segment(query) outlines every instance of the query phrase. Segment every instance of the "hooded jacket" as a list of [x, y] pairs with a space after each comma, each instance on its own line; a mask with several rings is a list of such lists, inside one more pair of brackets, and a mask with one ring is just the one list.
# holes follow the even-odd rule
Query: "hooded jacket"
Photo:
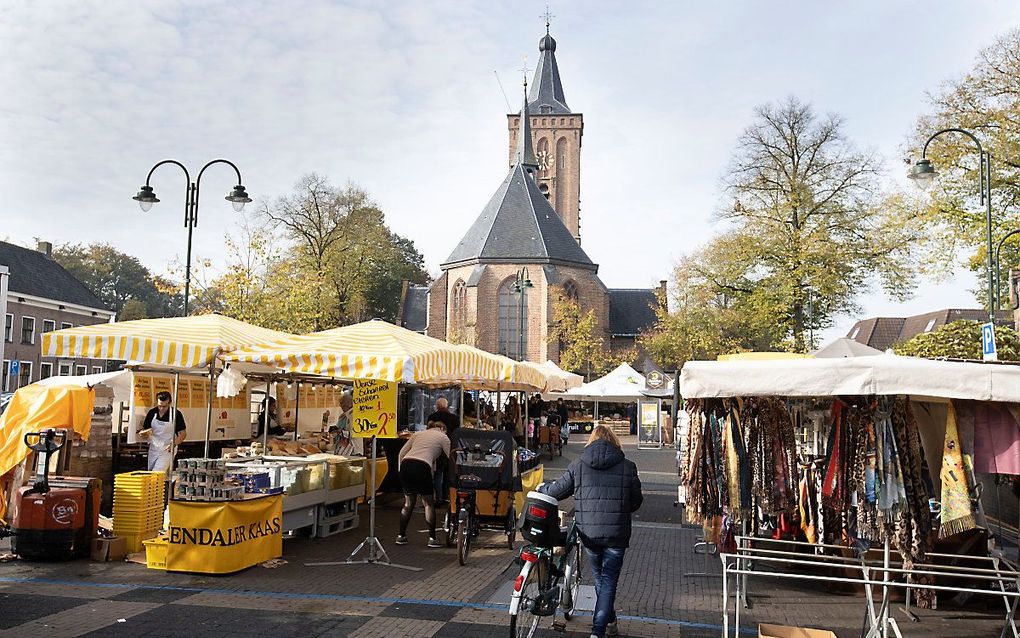
[[588, 547], [628, 548], [631, 535], [631, 514], [641, 506], [643, 499], [636, 466], [632, 461], [626, 459], [623, 452], [605, 440], [596, 440], [593, 444], [587, 446], [581, 456], [572, 462], [560, 478], [551, 484], [542, 487], [541, 491], [559, 500], [573, 495], [575, 499], [575, 518], [583, 544]]

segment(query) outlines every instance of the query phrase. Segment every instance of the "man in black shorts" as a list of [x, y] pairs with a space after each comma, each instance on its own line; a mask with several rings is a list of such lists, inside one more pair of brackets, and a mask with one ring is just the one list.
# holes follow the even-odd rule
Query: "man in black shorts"
[[[436, 410], [427, 417], [426, 423], [430, 428], [433, 423], [442, 423], [448, 438], [452, 442], [455, 431], [460, 427], [460, 420], [458, 416], [450, 411], [448, 401], [445, 397], [441, 397], [436, 400], [435, 406]], [[453, 483], [448, 460], [444, 458], [439, 460], [436, 466], [434, 475], [436, 504], [441, 507], [448, 503], [447, 495], [449, 488]]]

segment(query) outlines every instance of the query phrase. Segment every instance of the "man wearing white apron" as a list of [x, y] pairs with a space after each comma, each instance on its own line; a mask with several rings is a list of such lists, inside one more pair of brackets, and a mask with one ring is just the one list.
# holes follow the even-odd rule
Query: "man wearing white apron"
[[[170, 470], [172, 463], [171, 449], [180, 445], [186, 439], [186, 425], [182, 414], [177, 410], [171, 410], [171, 396], [169, 392], [164, 391], [157, 394], [157, 406], [149, 410], [143, 423], [143, 428], [149, 431], [148, 470], [166, 472]], [[175, 422], [171, 423], [172, 413], [176, 415]]]

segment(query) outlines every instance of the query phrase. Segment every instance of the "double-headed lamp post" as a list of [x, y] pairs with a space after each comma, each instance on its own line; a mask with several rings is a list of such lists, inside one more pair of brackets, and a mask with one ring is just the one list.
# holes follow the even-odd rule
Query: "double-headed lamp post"
[[959, 128], [948, 128], [934, 132], [923, 146], [921, 159], [917, 162], [908, 176], [926, 190], [930, 186], [938, 174], [931, 162], [926, 157], [927, 150], [930, 144], [935, 138], [948, 133], [958, 133], [966, 136], [976, 145], [979, 155], [979, 191], [981, 203], [985, 206], [986, 218], [986, 244], [987, 255], [986, 264], [987, 276], [989, 321], [994, 322], [995, 318], [996, 298], [993, 257], [991, 186], [991, 154], [985, 151], [977, 137], [969, 131]]
[[209, 162], [200, 169], [196, 180], [192, 182], [187, 168], [181, 163], [171, 158], [159, 162], [150, 169], [145, 183], [134, 197], [143, 212], [148, 212], [154, 204], [159, 202], [150, 183], [151, 178], [156, 169], [165, 164], [177, 165], [184, 173], [186, 180], [186, 196], [184, 216], [184, 224], [187, 229], [187, 244], [184, 301], [184, 316], [188, 316], [189, 306], [193, 228], [198, 225], [198, 209], [201, 179], [206, 169], [215, 164], [226, 164], [235, 170], [237, 183], [225, 199], [231, 202], [235, 211], [241, 212], [246, 204], [252, 201], [242, 184], [241, 174], [236, 165], [225, 159], [216, 159]]
[[525, 318], [527, 289], [532, 288], [533, 284], [530, 279], [526, 266], [517, 272], [515, 281], [511, 286], [511, 293], [520, 295], [519, 310], [518, 356], [518, 360], [522, 361], [526, 359], [525, 352], [525, 333], [526, 325]]

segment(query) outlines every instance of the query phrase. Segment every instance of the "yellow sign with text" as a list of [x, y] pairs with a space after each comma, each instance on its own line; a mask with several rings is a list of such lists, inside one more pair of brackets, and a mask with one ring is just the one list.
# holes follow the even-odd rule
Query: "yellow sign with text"
[[375, 380], [355, 380], [352, 393], [353, 403], [352, 434], [354, 438], [396, 438], [397, 434], [396, 410], [397, 404], [397, 383]]
[[168, 571], [217, 574], [227, 574], [236, 572], [282, 555], [282, 495], [273, 495], [241, 501], [207, 502], [170, 501], [169, 545], [166, 565]]

